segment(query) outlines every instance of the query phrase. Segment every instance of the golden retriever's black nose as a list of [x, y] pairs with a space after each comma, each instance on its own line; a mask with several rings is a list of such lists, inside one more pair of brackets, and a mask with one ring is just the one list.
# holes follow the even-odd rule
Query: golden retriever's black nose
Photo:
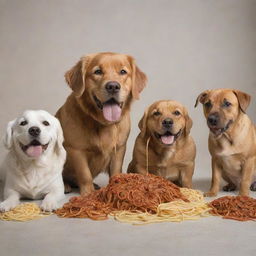
[[173, 124], [173, 120], [171, 118], [167, 118], [163, 120], [162, 123], [163, 127], [168, 128], [170, 128]]
[[111, 82], [107, 82], [105, 86], [106, 89], [108, 93], [113, 94], [114, 94], [118, 93], [120, 89], [120, 85], [119, 83], [114, 81], [109, 81]]
[[207, 120], [209, 125], [212, 126], [217, 126], [219, 118], [217, 114], [215, 113], [210, 115], [209, 115]]
[[33, 126], [34, 127], [30, 127], [28, 131], [31, 136], [36, 137], [40, 135], [41, 131], [39, 127]]

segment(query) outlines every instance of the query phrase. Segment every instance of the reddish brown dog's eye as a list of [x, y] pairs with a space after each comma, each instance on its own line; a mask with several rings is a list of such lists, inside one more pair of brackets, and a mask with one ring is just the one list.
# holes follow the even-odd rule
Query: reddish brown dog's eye
[[123, 69], [120, 71], [121, 76], [122, 75], [127, 74], [127, 71]]
[[48, 121], [43, 121], [43, 123], [45, 126], [49, 126], [50, 125]]

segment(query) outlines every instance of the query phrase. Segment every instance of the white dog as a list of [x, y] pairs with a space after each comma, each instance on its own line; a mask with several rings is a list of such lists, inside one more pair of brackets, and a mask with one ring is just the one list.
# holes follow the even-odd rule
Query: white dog
[[42, 110], [34, 111], [30, 110], [24, 112], [22, 116], [8, 123], [6, 134], [4, 139], [4, 143], [9, 152], [5, 159], [2, 168], [5, 175], [4, 200], [0, 205], [0, 211], [7, 211], [18, 205], [20, 198], [39, 199], [44, 198], [40, 207], [45, 211], [51, 211], [57, 208], [57, 203], [64, 195], [64, 186], [62, 178], [62, 173], [63, 167], [66, 157], [66, 153], [63, 146], [63, 133], [59, 121], [47, 112]]

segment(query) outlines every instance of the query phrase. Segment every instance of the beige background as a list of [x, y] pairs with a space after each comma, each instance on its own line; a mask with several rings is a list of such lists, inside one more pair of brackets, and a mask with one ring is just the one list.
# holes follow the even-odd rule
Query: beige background
[[[256, 0], [107, 0], [103, 1], [77, 0], [0, 0], [0, 136], [4, 134], [7, 122], [26, 109], [44, 109], [54, 114], [63, 103], [70, 91], [64, 80], [64, 73], [84, 54], [103, 51], [114, 51], [133, 55], [141, 69], [148, 75], [149, 82], [140, 99], [132, 106], [132, 128], [125, 160], [124, 171], [131, 158], [134, 140], [138, 133], [137, 124], [147, 106], [158, 99], [175, 99], [186, 105], [194, 122], [192, 133], [198, 148], [197, 160], [194, 180], [196, 188], [207, 189], [211, 177], [210, 160], [207, 147], [208, 132], [200, 105], [197, 110], [193, 107], [197, 95], [205, 89], [228, 87], [242, 90], [254, 96], [248, 111], [251, 118], [256, 122]], [[181, 224], [167, 224], [147, 226], [139, 229], [113, 222], [95, 223], [87, 221], [84, 226], [84, 220], [62, 220], [52, 217], [46, 220], [25, 224], [8, 223], [5, 230], [1, 229], [1, 248], [9, 251], [8, 255], [21, 255], [20, 252], [26, 252], [25, 255], [47, 255], [44, 250], [48, 250], [53, 255], [76, 254], [84, 254], [83, 246], [93, 255], [137, 255], [140, 250], [142, 255], [164, 255], [168, 252], [176, 252], [176, 255], [217, 255], [255, 255], [255, 228], [249, 223], [237, 223], [211, 218], [200, 221], [195, 226], [193, 222]], [[25, 240], [19, 241], [20, 227]], [[5, 152], [0, 146], [0, 160]], [[75, 246], [67, 247], [71, 239]], [[67, 230], [73, 236], [65, 236]], [[238, 230], [242, 233], [238, 236], [234, 235]], [[16, 241], [15, 246], [9, 241]], [[202, 176], [204, 182], [200, 183]]]
[[[54, 114], [57, 109], [63, 104], [70, 90], [65, 83], [63, 75], [82, 55], [93, 52], [108, 51], [127, 53], [135, 57], [139, 66], [148, 76], [149, 81], [147, 87], [143, 92], [140, 100], [133, 105], [132, 112], [132, 129], [124, 165], [124, 171], [131, 158], [133, 145], [138, 132], [137, 124], [147, 106], [157, 100], [162, 99], [175, 99], [186, 105], [194, 122], [192, 133], [197, 145], [198, 152], [197, 157], [196, 174], [210, 175], [209, 160], [207, 145], [208, 132], [200, 105], [197, 110], [193, 107], [197, 95], [205, 89], [225, 87], [240, 89], [254, 96], [256, 90], [256, 1], [231, 0], [219, 1], [162, 1], [49, 1], [21, 0], [19, 1], [1, 1], [0, 18], [0, 54], [1, 58], [0, 75], [0, 132], [4, 135], [6, 123], [26, 109], [44, 109]], [[256, 121], [256, 100], [253, 96], [248, 113]]]

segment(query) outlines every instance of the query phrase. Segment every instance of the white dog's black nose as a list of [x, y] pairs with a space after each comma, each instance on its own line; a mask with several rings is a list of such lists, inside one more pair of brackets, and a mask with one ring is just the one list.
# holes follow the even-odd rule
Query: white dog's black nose
[[36, 137], [40, 135], [41, 131], [39, 127], [33, 126], [34, 127], [30, 127], [28, 131], [31, 136]]
[[121, 87], [119, 83], [115, 81], [109, 81], [111, 82], [107, 82], [105, 86], [106, 89], [108, 93], [113, 94], [114, 94], [118, 93]]

